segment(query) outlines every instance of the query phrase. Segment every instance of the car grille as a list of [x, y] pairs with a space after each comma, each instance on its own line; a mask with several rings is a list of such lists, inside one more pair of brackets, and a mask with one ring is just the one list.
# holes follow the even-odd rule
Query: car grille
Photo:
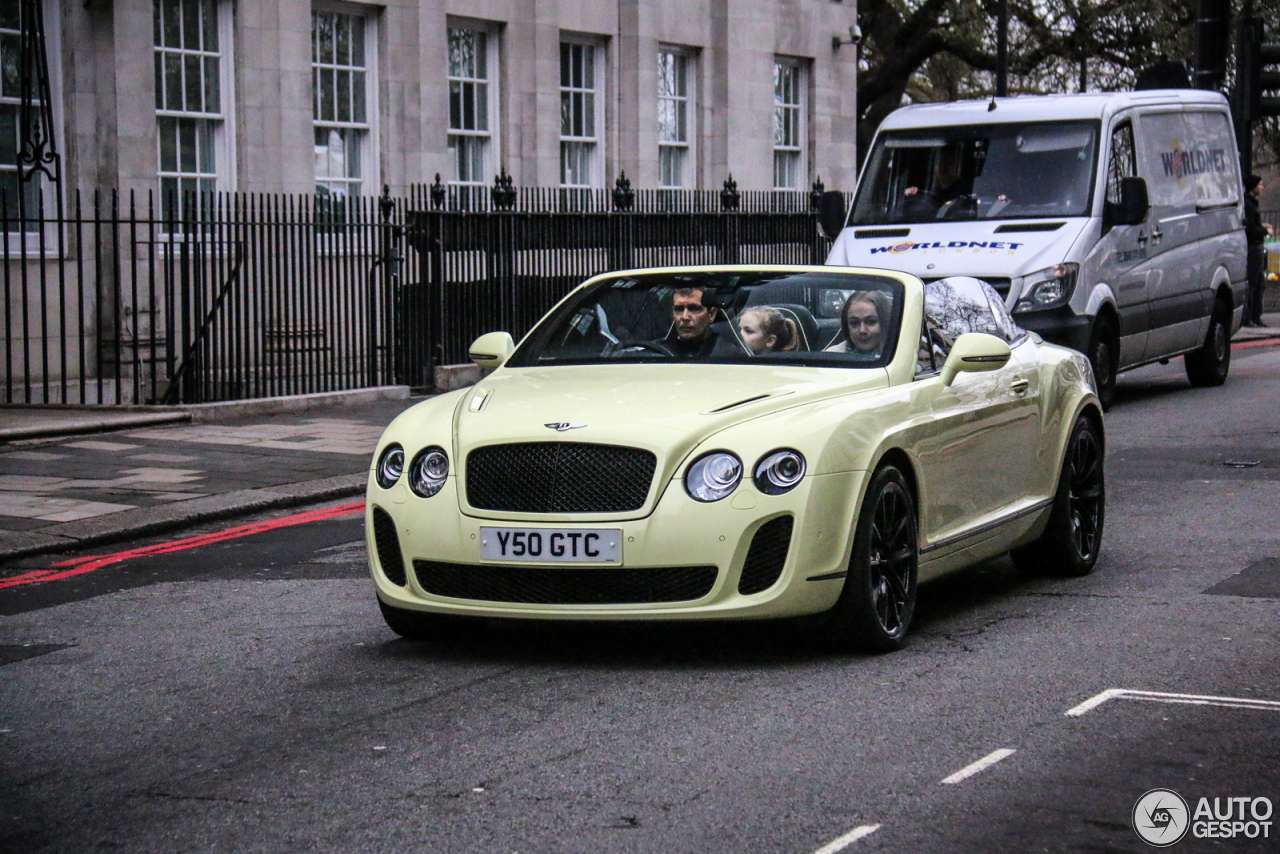
[[466, 493], [470, 507], [488, 510], [533, 513], [601, 513], [634, 511], [644, 505], [655, 472], [657, 460], [655, 454], [642, 449], [610, 445], [568, 442], [534, 442], [484, 446], [469, 452], [466, 464]]
[[383, 573], [394, 585], [405, 586], [407, 581], [405, 567], [395, 525], [389, 514], [381, 508], [375, 507], [372, 512], [375, 543], [379, 564]]
[[635, 568], [572, 568], [518, 565], [477, 565], [415, 560], [413, 566], [420, 586], [431, 595], [482, 601], [539, 604], [629, 604], [692, 601], [706, 596], [714, 585], [717, 575], [716, 566], [698, 566]]
[[784, 516], [766, 522], [754, 535], [745, 560], [738, 588], [740, 594], [747, 595], [764, 591], [776, 583], [784, 567], [788, 552], [793, 528], [793, 516]]

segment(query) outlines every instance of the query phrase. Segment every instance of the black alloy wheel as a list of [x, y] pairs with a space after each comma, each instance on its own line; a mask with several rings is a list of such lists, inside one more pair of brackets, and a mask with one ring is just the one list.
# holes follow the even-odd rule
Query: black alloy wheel
[[837, 603], [829, 614], [823, 628], [826, 639], [835, 646], [867, 652], [888, 652], [902, 648], [913, 617], [917, 593], [918, 547], [916, 508], [909, 484], [901, 472], [892, 465], [883, 465], [873, 475], [857, 523], [845, 586]]
[[1085, 576], [1093, 570], [1100, 550], [1105, 516], [1104, 452], [1098, 429], [1089, 417], [1081, 416], [1077, 421], [1069, 438], [1047, 527], [1039, 539], [1013, 552], [1014, 561], [1021, 569], [1063, 576]]

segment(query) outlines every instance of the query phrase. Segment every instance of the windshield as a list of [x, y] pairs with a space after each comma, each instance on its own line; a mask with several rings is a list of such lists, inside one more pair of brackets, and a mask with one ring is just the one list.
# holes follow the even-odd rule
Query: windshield
[[837, 273], [724, 271], [630, 275], [606, 279], [578, 292], [543, 320], [507, 362], [514, 367], [628, 362], [777, 363], [846, 367], [883, 367], [891, 359], [900, 325], [903, 288], [899, 280], [881, 276]]
[[1099, 123], [1078, 121], [945, 127], [881, 133], [860, 184], [851, 221], [855, 225], [920, 223], [938, 221], [1083, 216], [1090, 212]]

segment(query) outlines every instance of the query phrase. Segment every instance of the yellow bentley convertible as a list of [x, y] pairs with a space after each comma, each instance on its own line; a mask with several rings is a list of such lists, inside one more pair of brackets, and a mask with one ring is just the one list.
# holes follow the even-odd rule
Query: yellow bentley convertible
[[1097, 559], [1104, 521], [1103, 420], [1088, 361], [1019, 328], [994, 289], [976, 278], [948, 278], [926, 284], [909, 274], [862, 268], [737, 266], [633, 270], [596, 276], [569, 293], [517, 346], [504, 331], [484, 335], [471, 345], [471, 359], [494, 371], [474, 387], [436, 396], [405, 411], [384, 431], [368, 477], [366, 525], [371, 570], [381, 611], [390, 629], [407, 638], [426, 638], [463, 617], [595, 620], [759, 619], [804, 616], [825, 642], [839, 648], [886, 652], [901, 646], [911, 624], [919, 584], [1011, 550], [1018, 565], [1060, 574], [1088, 574]]

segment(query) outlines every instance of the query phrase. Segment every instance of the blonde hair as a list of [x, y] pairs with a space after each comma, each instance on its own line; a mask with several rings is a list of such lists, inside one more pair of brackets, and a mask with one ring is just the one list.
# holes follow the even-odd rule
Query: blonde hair
[[771, 306], [754, 306], [746, 309], [741, 313], [740, 318], [752, 314], [756, 315], [759, 319], [760, 326], [763, 334], [775, 336], [776, 344], [770, 351], [793, 351], [798, 348], [799, 338], [797, 327], [795, 321], [783, 315], [781, 311]]
[[868, 303], [875, 307], [882, 332], [887, 328], [892, 312], [892, 298], [887, 292], [880, 290], [863, 290], [853, 292], [846, 300], [841, 310], [841, 327], [845, 340], [851, 343], [853, 339], [849, 329], [848, 312], [851, 305], [856, 302]]

